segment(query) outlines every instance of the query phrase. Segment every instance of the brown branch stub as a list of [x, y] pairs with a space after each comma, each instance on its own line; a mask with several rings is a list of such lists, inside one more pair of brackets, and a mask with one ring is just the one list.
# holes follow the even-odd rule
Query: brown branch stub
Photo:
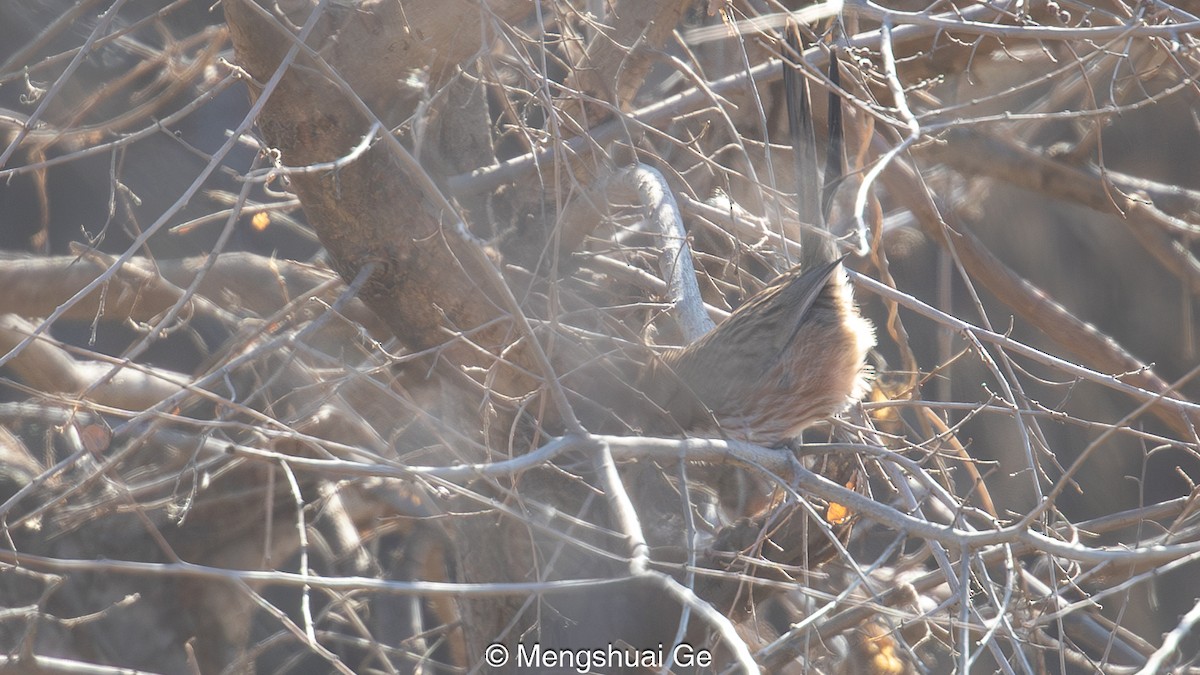
[[[293, 261], [274, 259], [247, 253], [231, 253], [220, 256], [196, 290], [204, 310], [217, 305], [224, 311], [209, 314], [231, 332], [237, 327], [229, 318], [247, 314], [268, 317], [294, 299], [302, 297], [337, 278], [326, 269]], [[62, 315], [64, 319], [79, 321], [134, 321], [149, 322], [175, 302], [182, 289], [188, 287], [205, 264], [205, 257], [153, 261], [134, 256], [110, 282], [106, 291], [99, 289], [80, 300]], [[11, 291], [0, 297], [0, 312], [29, 317], [45, 317], [104, 272], [107, 263], [99, 257], [54, 256], [41, 258], [16, 256], [0, 258], [0, 286]], [[373, 336], [382, 337], [386, 331], [379, 319], [358, 300], [351, 300], [342, 310], [347, 317], [363, 325]], [[334, 287], [314, 296], [330, 302], [346, 289], [339, 280]]]

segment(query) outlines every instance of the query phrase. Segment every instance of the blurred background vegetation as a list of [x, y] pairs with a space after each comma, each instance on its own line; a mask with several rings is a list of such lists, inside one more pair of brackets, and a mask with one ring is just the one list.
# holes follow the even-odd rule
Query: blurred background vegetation
[[[1200, 465], [1196, 296], [1200, 291], [1200, 121], [1197, 117], [1197, 6], [1183, 2], [851, 2], [813, 7], [779, 1], [207, 1], [19, 0], [0, 4], [0, 515], [0, 663], [49, 670], [471, 672], [491, 642], [574, 648], [681, 639], [715, 648], [721, 666], [774, 672], [1115, 671], [1195, 668], [1200, 540], [1193, 504]], [[796, 178], [781, 73], [797, 66], [809, 83], [823, 156], [832, 94], [845, 113], [845, 162], [828, 227], [851, 257], [857, 298], [878, 329], [874, 389], [864, 404], [802, 439], [850, 444], [834, 461], [803, 466], [879, 505], [877, 512], [738, 448], [721, 452], [643, 441], [635, 394], [606, 387], [589, 367], [629, 376], [625, 355], [683, 343], [673, 291], [659, 275], [665, 234], [618, 178], [628, 166], [652, 167], [678, 205], [708, 313], [718, 319], [796, 260]], [[804, 55], [785, 46], [786, 15], [797, 10]], [[650, 542], [650, 572], [630, 572], [637, 538]], [[797, 446], [766, 457], [829, 455]], [[596, 458], [612, 456], [620, 470], [616, 484]]]

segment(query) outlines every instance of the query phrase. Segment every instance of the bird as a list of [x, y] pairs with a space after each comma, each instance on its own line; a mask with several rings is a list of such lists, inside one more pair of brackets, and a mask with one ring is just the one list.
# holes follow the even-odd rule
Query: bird
[[731, 315], [691, 345], [666, 350], [646, 368], [640, 388], [667, 419], [662, 423], [697, 436], [713, 434], [769, 447], [779, 447], [798, 436], [807, 427], [841, 411], [868, 391], [866, 356], [875, 343], [874, 326], [859, 313], [844, 267], [844, 256], [821, 264], [789, 269], [743, 303]]

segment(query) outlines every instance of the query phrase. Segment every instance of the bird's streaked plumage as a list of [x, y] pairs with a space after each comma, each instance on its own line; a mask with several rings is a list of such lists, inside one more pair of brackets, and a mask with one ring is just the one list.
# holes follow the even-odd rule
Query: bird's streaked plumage
[[809, 270], [792, 268], [749, 299], [724, 321], [691, 345], [668, 352], [648, 371], [643, 389], [651, 401], [668, 413], [677, 430], [721, 435], [768, 446], [780, 445], [799, 434], [804, 428], [841, 410], [865, 393], [864, 369], [867, 352], [874, 344], [874, 327], [859, 314], [840, 259]]

